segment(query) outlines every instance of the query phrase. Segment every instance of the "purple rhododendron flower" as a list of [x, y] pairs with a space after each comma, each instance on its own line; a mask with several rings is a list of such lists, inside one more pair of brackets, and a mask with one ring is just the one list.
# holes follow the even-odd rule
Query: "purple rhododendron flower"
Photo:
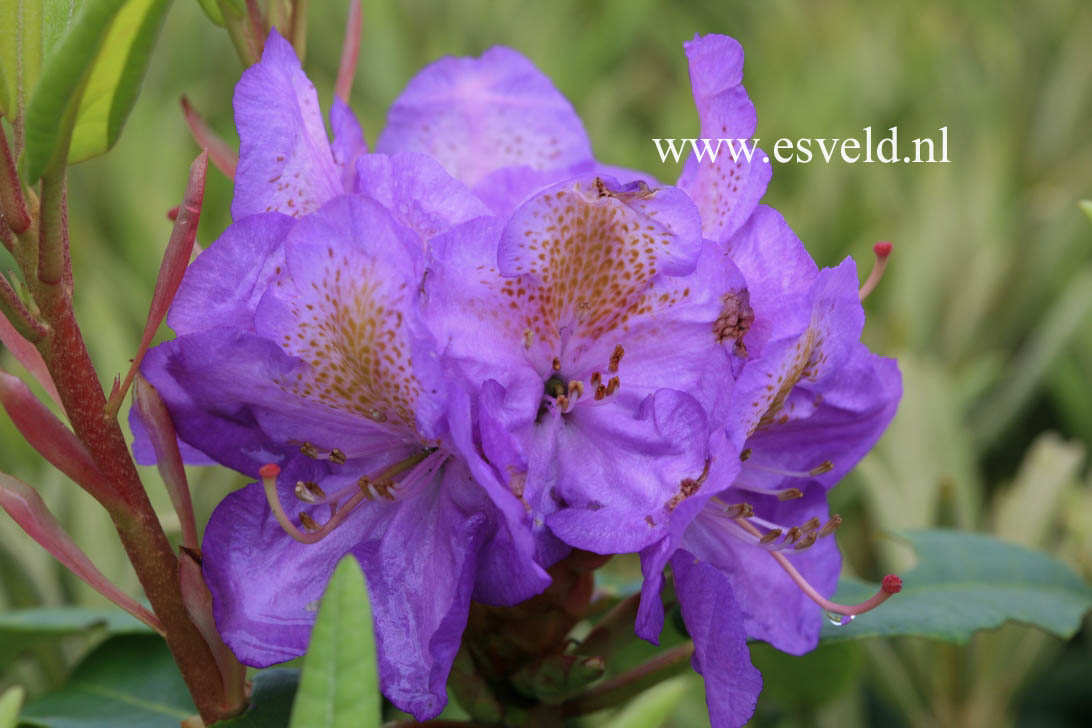
[[[338, 559], [352, 553], [364, 567], [373, 604], [384, 694], [421, 720], [439, 713], [471, 600], [510, 606], [544, 590], [550, 580], [544, 570], [576, 547], [601, 554], [640, 553], [645, 578], [636, 631], [655, 642], [665, 620], [659, 589], [669, 564], [715, 726], [742, 725], [752, 714], [762, 679], [749, 662], [747, 639], [761, 639], [795, 655], [812, 649], [841, 564], [825, 493], [875, 442], [891, 418], [901, 390], [895, 363], [872, 355], [860, 342], [863, 319], [853, 261], [820, 271], [777, 212], [758, 205], [771, 175], [763, 156], [688, 161], [675, 186], [598, 162], [572, 106], [528, 60], [508, 49], [496, 48], [477, 59], [442, 59], [422, 71], [395, 102], [372, 155], [349, 108], [335, 100], [329, 142], [314, 91], [290, 46], [273, 31], [260, 63], [245, 72], [234, 105], [241, 142], [231, 226], [189, 269], [167, 321], [179, 336], [149, 352], [141, 371], [165, 399], [186, 453], [262, 479], [226, 497], [206, 530], [204, 571], [224, 641], [248, 664], [263, 666], [298, 656], [306, 649], [316, 603]], [[703, 137], [746, 138], [755, 132], [755, 110], [742, 86], [743, 49], [731, 38], [707, 35], [685, 44]], [[147, 459], [136, 418], [137, 454]]]
[[190, 267], [168, 318], [179, 337], [150, 351], [141, 370], [167, 402], [182, 442], [212, 459], [263, 480], [228, 496], [211, 517], [203, 544], [205, 577], [213, 594], [215, 618], [226, 642], [247, 665], [263, 666], [293, 658], [306, 650], [317, 602], [338, 559], [352, 553], [365, 569], [374, 612], [383, 691], [398, 706], [423, 719], [436, 715], [446, 702], [445, 682], [460, 640], [471, 598], [494, 604], [515, 604], [541, 591], [550, 581], [535, 561], [524, 508], [472, 446], [471, 401], [441, 379], [431, 338], [421, 323], [418, 303], [425, 237], [486, 209], [430, 159], [412, 155], [370, 157], [361, 162], [372, 196], [344, 196], [344, 178], [330, 154], [311, 87], [287, 43], [272, 34], [262, 62], [245, 73], [235, 99], [242, 144], [233, 208], [238, 221]]

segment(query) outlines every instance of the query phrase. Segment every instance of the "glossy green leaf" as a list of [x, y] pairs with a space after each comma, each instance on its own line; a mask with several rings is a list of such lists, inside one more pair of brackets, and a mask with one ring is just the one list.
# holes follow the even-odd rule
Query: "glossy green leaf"
[[151, 53], [170, 4], [170, 0], [129, 0], [117, 16], [92, 71], [80, 104], [68, 156], [69, 163], [76, 163], [104, 153], [115, 144], [139, 93]]
[[212, 728], [286, 728], [299, 682], [299, 670], [282, 668], [265, 670], [255, 675], [249, 706], [243, 714], [215, 724]]
[[105, 152], [116, 142], [123, 124], [136, 99], [151, 50], [169, 5], [169, 0], [87, 0], [46, 60], [41, 78], [28, 104], [26, 115], [26, 179], [33, 182], [49, 169], [64, 161], [77, 162]]
[[24, 710], [21, 719], [25, 724], [45, 728], [178, 728], [181, 721], [196, 712], [183, 680], [163, 640], [156, 636], [140, 635], [126, 635], [111, 639], [94, 651], [76, 667], [65, 686], [34, 701]]
[[18, 721], [19, 711], [21, 707], [25, 696], [25, 692], [23, 688], [19, 686], [14, 686], [0, 694], [0, 728], [15, 728]]
[[352, 556], [344, 558], [336, 569], [322, 599], [307, 654], [304, 659], [302, 675], [291, 718], [291, 728], [369, 728], [380, 726], [380, 699], [372, 618], [364, 577], [358, 562]]
[[781, 652], [765, 643], [758, 642], [750, 644], [751, 661], [762, 674], [764, 686], [763, 698], [773, 704], [805, 711], [814, 709], [837, 697], [850, 688], [860, 671], [863, 661], [860, 649], [861, 645], [850, 642], [823, 645], [808, 653], [798, 656]]
[[151, 629], [120, 609], [112, 608], [66, 607], [42, 607], [0, 612], [0, 664], [6, 664], [20, 653], [36, 645], [62, 638], [98, 630], [110, 635], [133, 634], [151, 634]]
[[[914, 569], [902, 575], [903, 589], [878, 608], [841, 627], [825, 624], [821, 640], [825, 642], [868, 637], [917, 636], [965, 644], [977, 630], [993, 629], [1011, 620], [1037, 626], [1061, 638], [1071, 637], [1079, 628], [1083, 616], [1092, 606], [1092, 588], [1064, 564], [1042, 553], [1003, 542], [982, 534], [948, 530], [924, 530], [905, 533], [904, 538], [914, 548], [919, 561]], [[851, 579], [841, 580], [835, 600], [844, 603], [857, 603], [874, 594], [878, 586]]]

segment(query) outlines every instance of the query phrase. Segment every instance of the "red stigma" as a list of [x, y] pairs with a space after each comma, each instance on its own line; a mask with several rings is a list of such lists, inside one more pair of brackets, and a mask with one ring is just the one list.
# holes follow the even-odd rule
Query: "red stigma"
[[901, 578], [893, 574], [889, 574], [882, 579], [882, 591], [888, 594], [894, 594], [899, 593], [902, 589], [903, 583]]
[[874, 254], [880, 257], [887, 257], [891, 252], [893, 248], [893, 244], [888, 241], [878, 241], [873, 247]]
[[269, 478], [276, 478], [279, 474], [281, 470], [277, 464], [273, 463], [268, 463], [260, 467], [259, 472], [259, 476], [264, 479]]

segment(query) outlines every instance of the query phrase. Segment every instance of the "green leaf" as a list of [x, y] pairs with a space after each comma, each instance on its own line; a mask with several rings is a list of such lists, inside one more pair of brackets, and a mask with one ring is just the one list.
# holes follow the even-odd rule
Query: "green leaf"
[[1092, 200], [1081, 200], [1078, 204], [1085, 214], [1092, 220]]
[[[1059, 637], [1069, 638], [1076, 632], [1085, 613], [1092, 607], [1092, 588], [1064, 564], [1047, 555], [1007, 543], [976, 533], [946, 530], [909, 531], [903, 536], [918, 554], [918, 565], [903, 577], [903, 589], [878, 608], [841, 627], [825, 624], [821, 640], [825, 642], [868, 637], [917, 636], [965, 644], [977, 630], [996, 628], [1011, 620], [1039, 627]], [[876, 592], [878, 586], [851, 579], [842, 579], [835, 600], [846, 604], [862, 601]]]
[[266, 670], [258, 673], [254, 678], [250, 704], [246, 711], [239, 716], [214, 724], [213, 728], [286, 728], [299, 681], [299, 670], [279, 668]]
[[224, 26], [224, 21], [223, 16], [217, 0], [198, 0], [199, 4], [211, 21], [218, 26]]
[[343, 559], [334, 572], [321, 602], [308, 651], [304, 658], [302, 676], [291, 717], [291, 728], [367, 728], [380, 726], [380, 704], [372, 617], [364, 577], [358, 562], [351, 556]]
[[763, 698], [773, 704], [799, 710], [811, 711], [847, 691], [854, 683], [863, 662], [859, 644], [848, 642], [820, 645], [817, 649], [800, 656], [783, 653], [764, 643], [757, 642], [750, 645], [751, 661], [762, 674], [764, 686]]
[[0, 728], [15, 728], [18, 720], [19, 711], [26, 693], [23, 688], [19, 686], [13, 686], [0, 695]]
[[169, 5], [169, 0], [87, 0], [65, 34], [47, 58], [38, 84], [27, 107], [26, 122], [27, 182], [34, 182], [46, 171], [66, 161], [77, 162], [105, 152], [116, 142], [123, 124], [136, 99], [151, 49]]
[[124, 124], [138, 96], [151, 53], [170, 4], [170, 0], [129, 0], [114, 22], [88, 81], [78, 112], [68, 156], [68, 163], [77, 163], [106, 152], [117, 142]]
[[693, 675], [681, 675], [658, 684], [633, 698], [627, 705], [612, 715], [605, 725], [616, 726], [620, 728], [658, 728], [666, 722], [678, 705], [689, 694]]
[[97, 628], [110, 635], [131, 634], [150, 634], [151, 630], [145, 625], [126, 613], [116, 608], [59, 607], [42, 607], [9, 611], [0, 613], [0, 664], [7, 664], [20, 653], [36, 645], [65, 637], [86, 633]]
[[112, 638], [93, 652], [76, 667], [65, 686], [34, 701], [24, 711], [20, 719], [26, 724], [49, 728], [178, 728], [180, 722], [196, 712], [184, 682], [163, 640], [157, 636], [141, 635], [128, 635]]

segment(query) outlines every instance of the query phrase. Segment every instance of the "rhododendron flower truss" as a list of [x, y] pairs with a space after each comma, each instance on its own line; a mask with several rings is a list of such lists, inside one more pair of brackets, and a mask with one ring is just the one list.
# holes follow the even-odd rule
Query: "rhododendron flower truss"
[[[573, 107], [529, 61], [509, 49], [493, 49], [477, 59], [441, 59], [421, 72], [396, 101], [372, 155], [350, 110], [338, 100], [330, 111], [334, 142], [328, 140], [315, 93], [289, 45], [273, 32], [261, 62], [245, 73], [234, 98], [241, 143], [231, 228], [191, 265], [167, 320], [179, 337], [149, 352], [141, 371], [168, 405], [187, 459], [219, 462], [258, 479], [221, 502], [205, 532], [204, 569], [225, 643], [247, 664], [264, 666], [300, 655], [306, 648], [317, 601], [338, 559], [352, 553], [365, 569], [375, 618], [383, 692], [421, 720], [439, 713], [471, 600], [511, 606], [545, 589], [545, 570], [575, 547], [601, 554], [640, 553], [645, 577], [636, 632], [655, 642], [665, 619], [659, 591], [669, 566], [716, 726], [742, 725], [751, 715], [762, 680], [747, 658], [747, 639], [761, 639], [796, 655], [816, 646], [823, 609], [852, 616], [886, 597], [848, 608], [828, 602], [841, 566], [825, 492], [869, 449], [889, 422], [899, 395], [899, 372], [860, 344], [863, 317], [853, 262], [820, 271], [777, 212], [758, 205], [771, 173], [759, 150], [752, 160], [689, 161], [675, 186], [597, 161]], [[742, 50], [730, 37], [708, 36], [685, 44], [703, 137], [751, 137], [756, 113], [742, 86]], [[137, 454], [149, 458], [137, 418]]]

